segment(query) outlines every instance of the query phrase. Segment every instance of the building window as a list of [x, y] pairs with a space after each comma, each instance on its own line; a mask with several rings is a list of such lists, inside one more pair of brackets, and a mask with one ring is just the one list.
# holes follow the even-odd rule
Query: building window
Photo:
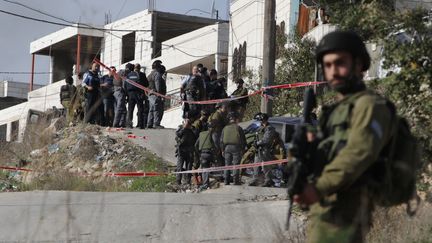
[[233, 58], [232, 69], [233, 79], [235, 80], [241, 78], [243, 74], [246, 70], [246, 66], [247, 48], [247, 43], [245, 42], [238, 47], [240, 48], [235, 48], [233, 54]]
[[137, 33], [133, 32], [122, 36], [122, 63], [126, 63], [134, 60], [135, 58], [135, 42], [136, 34]]

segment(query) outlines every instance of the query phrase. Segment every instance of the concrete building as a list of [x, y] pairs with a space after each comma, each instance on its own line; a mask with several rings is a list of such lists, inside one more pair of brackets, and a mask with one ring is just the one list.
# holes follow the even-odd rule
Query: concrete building
[[[147, 75], [150, 71], [152, 62], [157, 59], [162, 61], [167, 70], [167, 82], [168, 94], [175, 96], [179, 93], [180, 82], [183, 77], [190, 73], [193, 66], [201, 62], [209, 69], [216, 68], [222, 75], [227, 73], [229, 33], [228, 23], [220, 20], [154, 11], [145, 10], [101, 27], [93, 27], [82, 24], [64, 28], [34, 41], [30, 45], [30, 52], [33, 61], [32, 66], [37, 62], [37, 55], [49, 56], [51, 60], [49, 85], [38, 89], [33, 83], [33, 74], [31, 78], [30, 87], [31, 92], [27, 96], [29, 101], [0, 111], [0, 126], [6, 126], [6, 141], [22, 138], [28, 119], [29, 110], [44, 111], [53, 107], [62, 108], [59, 97], [60, 88], [67, 76], [75, 76], [79, 73], [87, 70], [95, 57], [108, 66], [114, 66], [118, 69], [124, 68], [126, 63], [139, 63], [145, 68]], [[161, 124], [167, 127], [174, 128], [181, 124], [181, 108], [176, 100], [166, 102], [166, 112]]]
[[[264, 15], [264, 1], [252, 0], [231, 0], [230, 11], [231, 16], [230, 23], [230, 41], [229, 50], [228, 69], [230, 74], [230, 78], [228, 86], [228, 93], [231, 93], [235, 88], [233, 80], [241, 76], [246, 71], [252, 71], [257, 77], [262, 64], [263, 51]], [[289, 34], [293, 32], [297, 21], [300, 1], [296, 0], [276, 0], [276, 22], [278, 34]], [[260, 80], [252, 80], [257, 83]]]
[[[29, 85], [25, 83], [5, 80], [5, 81], [0, 82], [0, 111], [5, 109], [11, 107], [18, 105], [27, 101], [29, 88]], [[18, 133], [18, 128], [17, 123], [10, 123], [8, 128], [8, 124], [4, 124], [0, 125], [0, 141], [6, 140], [6, 135], [8, 130], [11, 131], [8, 133], [12, 134], [12, 137], [16, 137]], [[35, 88], [41, 88], [43, 85], [34, 85]], [[2, 115], [0, 119], [3, 120], [3, 116]]]

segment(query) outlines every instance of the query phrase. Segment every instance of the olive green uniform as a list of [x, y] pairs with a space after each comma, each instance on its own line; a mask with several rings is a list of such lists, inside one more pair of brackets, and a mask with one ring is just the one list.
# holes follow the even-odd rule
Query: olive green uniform
[[220, 146], [220, 141], [222, 130], [228, 123], [227, 116], [226, 112], [223, 112], [219, 109], [212, 113], [209, 118], [208, 122], [211, 128], [210, 129], [212, 139], [214, 144], [216, 148], [215, 155], [215, 159], [218, 165], [223, 165], [223, 159], [221, 153], [222, 153], [222, 149]]
[[[182, 124], [176, 131], [176, 143], [177, 141], [176, 150], [177, 162], [176, 171], [179, 172], [185, 170], [191, 170], [193, 161], [194, 146], [197, 138], [195, 134], [191, 128], [184, 128]], [[179, 186], [182, 182], [182, 174], [176, 174], [176, 181]], [[191, 174], [186, 174], [187, 185], [191, 183]]]
[[[200, 132], [198, 140], [196, 141], [195, 146], [200, 156], [199, 156], [201, 167], [202, 169], [210, 168], [211, 165], [214, 161], [214, 145], [209, 131], [204, 131]], [[203, 184], [202, 184], [204, 188], [208, 188], [209, 186], [209, 173], [207, 172], [203, 172], [205, 173], [202, 173], [203, 180]]]
[[[226, 126], [225, 126], [222, 132], [221, 137], [221, 148], [223, 149], [225, 156], [225, 166], [233, 165], [237, 165], [240, 163], [241, 157], [246, 146], [246, 139], [243, 130], [237, 123], [232, 123]], [[240, 185], [239, 170], [233, 170], [234, 184]], [[230, 171], [225, 169], [225, 183], [226, 185], [230, 184]]]
[[321, 198], [320, 202], [312, 205], [310, 214], [311, 220], [307, 235], [307, 242], [363, 242], [365, 234], [369, 228], [373, 204], [367, 185], [368, 176], [366, 172], [371, 165], [376, 162], [382, 149], [389, 141], [392, 122], [391, 117], [391, 112], [386, 104], [386, 100], [370, 91], [362, 91], [347, 96], [335, 105], [329, 114], [322, 117], [320, 126], [325, 138], [319, 143], [318, 150], [324, 152], [325, 159], [330, 162], [325, 165], [320, 176], [316, 180], [315, 186]]

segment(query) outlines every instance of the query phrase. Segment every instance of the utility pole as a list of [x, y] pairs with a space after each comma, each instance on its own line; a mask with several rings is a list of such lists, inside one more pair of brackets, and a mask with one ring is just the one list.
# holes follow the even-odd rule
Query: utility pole
[[[275, 11], [276, 5], [275, 0], [265, 0], [264, 21], [264, 28], [263, 51], [263, 75], [262, 86], [264, 87], [273, 85], [275, 74], [275, 65], [276, 43], [276, 30]], [[272, 90], [265, 90], [264, 96], [261, 100], [261, 112], [266, 113], [270, 116], [272, 115], [272, 107], [273, 103], [271, 99], [265, 97], [268, 95], [272, 95], [273, 94]]]

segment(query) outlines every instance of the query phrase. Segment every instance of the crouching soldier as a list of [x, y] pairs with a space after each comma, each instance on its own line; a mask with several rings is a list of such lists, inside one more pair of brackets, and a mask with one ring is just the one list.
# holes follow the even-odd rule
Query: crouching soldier
[[[238, 165], [242, 156], [244, 149], [246, 146], [246, 140], [243, 129], [238, 125], [240, 118], [239, 114], [236, 112], [230, 112], [228, 116], [230, 124], [224, 127], [222, 131], [221, 138], [221, 147], [223, 150], [223, 155], [225, 159], [225, 166], [234, 165]], [[241, 184], [239, 170], [233, 170], [234, 184], [239, 185]], [[225, 174], [225, 185], [230, 185], [230, 171], [226, 169]]]
[[[176, 172], [180, 172], [184, 170], [192, 170], [193, 160], [194, 147], [196, 140], [196, 136], [192, 128], [191, 120], [187, 118], [183, 121], [183, 125], [180, 125], [176, 132], [176, 143], [177, 141], [176, 149], [177, 163]], [[182, 180], [182, 174], [177, 174], [176, 179], [177, 184], [181, 186]], [[191, 184], [191, 174], [186, 174], [187, 184]]]
[[[215, 148], [211, 135], [210, 131], [208, 129], [207, 125], [203, 125], [201, 133], [200, 131], [199, 137], [195, 144], [195, 146], [198, 152], [201, 166], [202, 169], [210, 168], [213, 163], [214, 163], [214, 156]], [[204, 190], [209, 188], [210, 187], [209, 182], [209, 172], [205, 172], [201, 174], [203, 179], [202, 184], [200, 187], [200, 190]]]

